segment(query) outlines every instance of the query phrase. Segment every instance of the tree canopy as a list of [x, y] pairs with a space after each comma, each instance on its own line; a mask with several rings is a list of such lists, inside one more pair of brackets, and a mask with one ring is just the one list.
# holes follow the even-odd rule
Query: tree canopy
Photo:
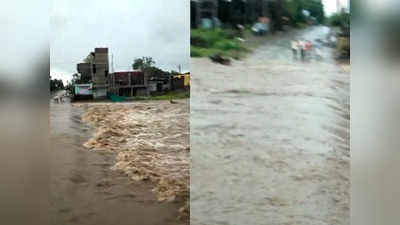
[[155, 66], [156, 62], [154, 61], [152, 57], [140, 57], [142, 58], [138, 58], [134, 59], [134, 63], [132, 65], [133, 69], [141, 69], [141, 70], [149, 72], [151, 77], [158, 78], [168, 78], [172, 75], [179, 74], [179, 73], [174, 71], [168, 72], [170, 71], [165, 71]]
[[140, 58], [136, 58], [133, 63], [132, 66], [134, 70], [139, 69], [144, 71], [145, 70], [151, 67], [155, 64], [155, 62], [152, 57], [144, 57]]
[[324, 7], [322, 1], [323, 0], [284, 0], [284, 2], [283, 6], [286, 11], [288, 15], [294, 23], [301, 22], [303, 23], [308, 21], [307, 20], [306, 16], [301, 11], [306, 10], [310, 12], [310, 16], [315, 17], [318, 23], [324, 23], [325, 16], [324, 11]]
[[50, 90], [51, 92], [59, 90], [63, 90], [64, 89], [64, 85], [62, 80], [60, 79], [52, 79], [51, 75], [50, 77], [49, 75]]
[[336, 13], [329, 17], [328, 22], [330, 25], [334, 26], [345, 27], [350, 25], [350, 15], [347, 13], [343, 13], [343, 12], [341, 13]]

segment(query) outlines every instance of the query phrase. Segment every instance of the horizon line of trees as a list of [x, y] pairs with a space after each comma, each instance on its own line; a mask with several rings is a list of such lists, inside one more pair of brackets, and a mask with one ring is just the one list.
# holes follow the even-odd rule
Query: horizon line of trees
[[350, 14], [345, 12], [341, 12], [339, 13], [335, 13], [331, 15], [328, 19], [328, 24], [332, 26], [345, 27], [349, 27], [350, 25]]
[[50, 92], [58, 91], [59, 90], [63, 90], [65, 88], [64, 85], [63, 81], [60, 79], [53, 79], [50, 74], [49, 79], [49, 84]]
[[[256, 23], [259, 17], [269, 17], [273, 23], [271, 24], [275, 30], [281, 30], [284, 24], [296, 26], [299, 23], [307, 23], [311, 18], [303, 14], [303, 10], [307, 10], [310, 14], [310, 16], [315, 18], [316, 22], [323, 24], [325, 20], [324, 6], [321, 0], [278, 0], [274, 1], [254, 0], [247, 0], [246, 2], [241, 0], [233, 0], [229, 2], [224, 0], [218, 0], [218, 19], [226, 25], [231, 25], [236, 26], [236, 24], [241, 24], [243, 25]], [[287, 17], [290, 21], [284, 21], [281, 17]], [[190, 10], [198, 10], [195, 6]], [[198, 7], [202, 7], [201, 4], [197, 4]]]
[[286, 16], [289, 17], [294, 25], [297, 23], [306, 23], [309, 18], [308, 19], [306, 15], [304, 15], [303, 10], [307, 10], [310, 14], [311, 17], [314, 17], [319, 24], [323, 24], [325, 21], [324, 4], [323, 6], [322, 0], [284, 0], [283, 6]]
[[150, 73], [152, 77], [161, 78], [168, 78], [172, 75], [176, 75], [180, 73], [178, 72], [173, 70], [169, 71], [165, 71], [160, 68], [155, 66], [156, 63], [155, 62], [152, 57], [146, 57], [148, 56], [134, 59], [132, 66], [133, 69], [135, 70], [139, 69], [145, 72], [149, 72]]

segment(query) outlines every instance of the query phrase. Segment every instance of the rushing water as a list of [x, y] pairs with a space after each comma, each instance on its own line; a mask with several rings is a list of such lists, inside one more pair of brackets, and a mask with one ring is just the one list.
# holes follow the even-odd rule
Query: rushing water
[[161, 224], [177, 224], [178, 210], [180, 206], [172, 203], [158, 203], [155, 194], [151, 192], [154, 184], [142, 183], [134, 183], [127, 177], [110, 169], [114, 165], [116, 155], [111, 153], [104, 153], [92, 152], [82, 146], [93, 134], [94, 129], [82, 123], [81, 116], [88, 108], [84, 107], [76, 107], [67, 101], [60, 104], [50, 102], [50, 119], [52, 151], [51, 156], [51, 183], [52, 224], [57, 225], [73, 224], [78, 225], [104, 225]]
[[300, 224], [349, 224], [349, 74], [342, 72], [332, 58], [332, 49], [322, 47], [318, 50], [322, 59], [303, 62], [292, 59], [290, 44], [291, 38], [303, 38], [311, 40], [324, 37], [329, 30], [325, 27], [318, 27], [291, 35], [285, 35], [275, 38], [256, 49], [252, 55], [243, 61], [235, 61], [232, 66], [213, 64], [207, 59], [192, 59], [191, 64], [192, 77], [191, 124], [192, 165], [191, 176], [191, 225], [220, 224], [240, 225], [245, 224], [257, 225]]

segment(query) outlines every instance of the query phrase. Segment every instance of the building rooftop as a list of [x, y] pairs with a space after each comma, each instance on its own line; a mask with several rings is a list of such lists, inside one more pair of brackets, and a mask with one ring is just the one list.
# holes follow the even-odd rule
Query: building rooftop
[[131, 74], [143, 73], [143, 71], [139, 70], [134, 70], [130, 71], [117, 71], [113, 73], [116, 74], [124, 74], [133, 73]]
[[98, 53], [108, 53], [108, 48], [95, 48], [95, 52]]

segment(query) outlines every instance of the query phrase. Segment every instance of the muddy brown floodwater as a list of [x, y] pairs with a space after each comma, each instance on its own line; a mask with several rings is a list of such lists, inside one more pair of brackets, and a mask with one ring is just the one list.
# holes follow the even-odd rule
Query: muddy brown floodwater
[[336, 64], [332, 57], [332, 49], [321, 46], [317, 51], [320, 57], [313, 56], [312, 60], [308, 62], [293, 60], [289, 42], [294, 38], [305, 38], [311, 40], [324, 37], [330, 30], [326, 27], [314, 27], [303, 31], [280, 35], [260, 46], [247, 58], [241, 61], [234, 61], [231, 67], [212, 63], [207, 59], [191, 58], [192, 81], [191, 114], [191, 157], [192, 161], [191, 178], [191, 225], [241, 225], [245, 224], [258, 225], [345, 225], [349, 224], [349, 172], [349, 118], [349, 74]]
[[[169, 152], [179, 152], [184, 165], [181, 167], [188, 167], [189, 124], [188, 119], [189, 106], [188, 101], [182, 101], [173, 105], [175, 111], [170, 109], [172, 104], [161, 102], [157, 104], [149, 103], [140, 103], [119, 105], [110, 103], [104, 104], [71, 104], [67, 102], [60, 104], [50, 103], [51, 120], [50, 118], [52, 152], [51, 157], [51, 186], [52, 224], [57, 225], [126, 225], [139, 224], [143, 225], [188, 224], [188, 216], [185, 208], [188, 196], [188, 190], [179, 190], [180, 185], [188, 184], [188, 171], [181, 171], [179, 179], [183, 177], [187, 180], [179, 180], [172, 185], [173, 179], [166, 179], [167, 185], [170, 189], [163, 187], [156, 179], [151, 180], [133, 179], [131, 167], [126, 168], [132, 157], [129, 153], [140, 149], [140, 145], [135, 146], [131, 137], [127, 137], [123, 149], [116, 149], [113, 145], [106, 152], [93, 147], [89, 148], [82, 146], [90, 140], [96, 139], [100, 127], [84, 122], [82, 116], [87, 115], [89, 111], [107, 109], [110, 116], [120, 113], [120, 109], [125, 110], [125, 115], [134, 120], [135, 115], [129, 113], [134, 113], [141, 116], [138, 127], [145, 128], [150, 124], [143, 122], [148, 118], [154, 118], [150, 112], [157, 113], [160, 125], [160, 129], [142, 134], [142, 138], [135, 136], [138, 143], [153, 143], [153, 146], [148, 145], [146, 150], [153, 152], [159, 150], [158, 154], [164, 154], [153, 160], [155, 164], [167, 157]], [[166, 119], [174, 118], [182, 124], [178, 129]], [[118, 134], [108, 136], [106, 140], [113, 140], [124, 137]], [[152, 135], [156, 138], [166, 138], [156, 143], [155, 139], [145, 139]], [[162, 129], [170, 129], [171, 134], [163, 136], [162, 132], [169, 133]], [[113, 117], [116, 121], [125, 119], [121, 116], [117, 118]], [[170, 148], [165, 147], [166, 143], [173, 143]], [[118, 156], [124, 152], [129, 156], [126, 157]], [[171, 161], [176, 162], [176, 157], [170, 156]], [[157, 187], [162, 190], [164, 195], [160, 194]], [[159, 199], [168, 195], [167, 200]], [[129, 132], [121, 127], [120, 131]], [[135, 107], [142, 109], [135, 112]], [[167, 122], [161, 121], [160, 116]], [[114, 114], [109, 110], [116, 110]], [[125, 167], [120, 166], [125, 162]], [[126, 110], [134, 108], [130, 112]], [[180, 114], [174, 114], [178, 110]], [[98, 143], [104, 143], [98, 139]], [[117, 164], [121, 168], [115, 168]], [[163, 168], [160, 164], [158, 169]], [[130, 149], [128, 143], [132, 144]]]

